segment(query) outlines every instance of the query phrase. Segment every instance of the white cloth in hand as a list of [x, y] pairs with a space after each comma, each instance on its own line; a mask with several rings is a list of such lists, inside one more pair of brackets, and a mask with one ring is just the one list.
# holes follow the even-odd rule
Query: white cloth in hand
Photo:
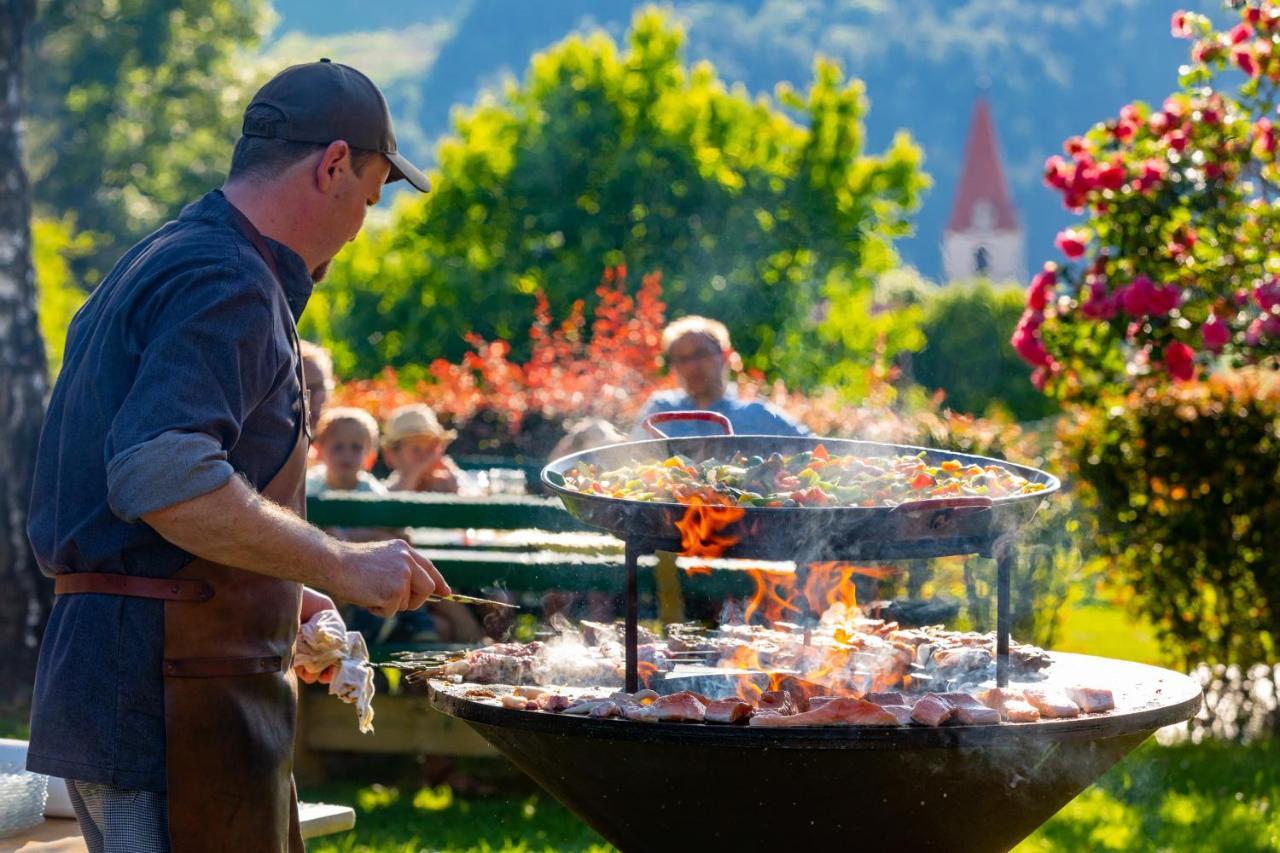
[[374, 685], [374, 673], [363, 636], [357, 632], [349, 632], [338, 611], [327, 609], [318, 611], [299, 630], [295, 646], [294, 665], [316, 676], [333, 666], [337, 665], [329, 686], [329, 694], [338, 696], [342, 701], [356, 705], [359, 730], [363, 733], [372, 733]]

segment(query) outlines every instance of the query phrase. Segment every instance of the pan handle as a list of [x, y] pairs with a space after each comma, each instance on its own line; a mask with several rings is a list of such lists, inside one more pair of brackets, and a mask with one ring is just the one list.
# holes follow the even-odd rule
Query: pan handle
[[642, 423], [642, 428], [656, 438], [670, 438], [665, 432], [657, 428], [657, 424], [674, 421], [698, 421], [713, 422], [720, 426], [726, 436], [734, 435], [731, 423], [726, 416], [718, 412], [699, 410], [687, 410], [656, 413], [646, 417]]
[[902, 517], [910, 525], [912, 530], [922, 533], [929, 531], [936, 533], [946, 528], [956, 513], [972, 513], [989, 512], [994, 506], [993, 499], [983, 496], [963, 496], [947, 498], [931, 498], [899, 504], [890, 511], [890, 515]]

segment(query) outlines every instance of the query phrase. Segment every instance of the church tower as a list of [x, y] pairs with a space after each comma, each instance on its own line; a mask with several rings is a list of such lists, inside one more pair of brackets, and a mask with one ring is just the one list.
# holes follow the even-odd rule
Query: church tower
[[966, 145], [964, 165], [956, 194], [952, 213], [943, 235], [943, 262], [944, 278], [949, 281], [985, 277], [997, 281], [1022, 281], [1025, 277], [1025, 235], [1010, 198], [988, 103], [980, 96], [976, 103]]

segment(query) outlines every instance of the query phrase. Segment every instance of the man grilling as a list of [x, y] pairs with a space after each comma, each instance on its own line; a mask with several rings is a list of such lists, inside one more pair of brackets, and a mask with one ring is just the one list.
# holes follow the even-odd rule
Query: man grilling
[[291, 772], [297, 682], [290, 661], [298, 622], [334, 604], [307, 584], [384, 615], [419, 607], [430, 594], [450, 591], [437, 570], [402, 540], [360, 544], [335, 541], [301, 519], [309, 424], [295, 323], [334, 255], [356, 235], [385, 183], [403, 179], [425, 193], [427, 178], [399, 155], [385, 99], [369, 79], [352, 68], [324, 60], [287, 69], [262, 87], [247, 109], [227, 181], [127, 252], [76, 315], [40, 442], [29, 524], [30, 539], [44, 572], [55, 577], [57, 596], [40, 651], [27, 767], [65, 779], [90, 851], [293, 851], [302, 849]]

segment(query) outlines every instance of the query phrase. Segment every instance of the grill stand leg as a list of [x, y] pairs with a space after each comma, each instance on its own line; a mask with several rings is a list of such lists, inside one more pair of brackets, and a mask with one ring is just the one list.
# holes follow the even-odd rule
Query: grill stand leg
[[1017, 548], [1014, 542], [999, 543], [995, 551], [997, 566], [997, 600], [996, 677], [997, 687], [1007, 687], [1009, 664], [1011, 575], [1017, 564]]
[[628, 540], [625, 546], [626, 598], [625, 627], [625, 690], [629, 693], [635, 693], [638, 689], [638, 585], [637, 572], [640, 547], [638, 543]]

